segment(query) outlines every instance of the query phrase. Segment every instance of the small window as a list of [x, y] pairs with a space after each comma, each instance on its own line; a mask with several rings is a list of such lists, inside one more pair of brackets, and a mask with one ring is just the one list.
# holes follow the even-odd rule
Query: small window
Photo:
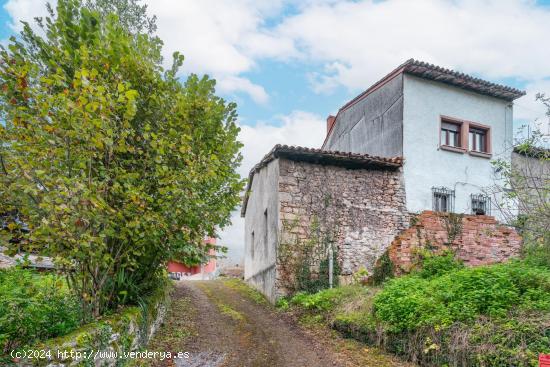
[[432, 206], [434, 211], [441, 212], [454, 212], [454, 197], [455, 195], [454, 190], [451, 190], [444, 187], [432, 187]]
[[472, 214], [479, 215], [490, 215], [491, 208], [490, 207], [490, 199], [488, 196], [481, 194], [472, 194], [471, 197], [471, 204]]
[[487, 130], [476, 128], [469, 128], [469, 151], [480, 152], [484, 153], [488, 152], [487, 145]]
[[455, 147], [461, 147], [461, 125], [457, 123], [453, 123], [446, 121], [441, 121], [441, 144], [443, 145]]
[[251, 258], [254, 258], [255, 241], [255, 234], [253, 230], [251, 233], [251, 248], [250, 250]]

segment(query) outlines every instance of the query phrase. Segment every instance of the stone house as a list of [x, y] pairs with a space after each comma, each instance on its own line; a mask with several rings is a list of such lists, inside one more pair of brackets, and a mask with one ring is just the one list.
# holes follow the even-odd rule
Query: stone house
[[[496, 157], [510, 163], [512, 150], [512, 101], [526, 93], [515, 89], [485, 81], [457, 72], [410, 59], [342, 107], [336, 115], [327, 117], [327, 136], [320, 150], [277, 145], [251, 170], [241, 213], [245, 220], [245, 279], [273, 301], [290, 292], [289, 283], [298, 281], [297, 271], [289, 271], [287, 264], [297, 258], [312, 256], [295, 250], [312, 247], [312, 243], [330, 243], [329, 249], [336, 251], [336, 261], [341, 280], [346, 281], [361, 267], [371, 271], [382, 254], [386, 252], [399, 270], [406, 271], [410, 269], [415, 248], [429, 242], [438, 247], [452, 246], [463, 260], [470, 265], [486, 264], [501, 261], [518, 254], [521, 240], [515, 231], [499, 224], [491, 214], [500, 219], [497, 213], [491, 211], [491, 200], [499, 200], [503, 182], [489, 160]], [[462, 230], [457, 235], [448, 225], [453, 215], [448, 213], [464, 213], [455, 225]], [[288, 257], [282, 256], [289, 243], [294, 244], [294, 253]], [[331, 232], [327, 242], [325, 234]], [[487, 192], [496, 193], [493, 198]]]
[[395, 236], [408, 225], [401, 174], [402, 161], [398, 158], [382, 158], [365, 155], [323, 151], [316, 149], [276, 145], [253, 169], [249, 177], [248, 186], [241, 213], [245, 218], [245, 279], [273, 301], [287, 292], [281, 283], [283, 274], [280, 258], [280, 245], [285, 242], [306, 241], [315, 235], [310, 229], [314, 216], [329, 218], [325, 224], [333, 229], [337, 224], [340, 228], [334, 241], [338, 242], [338, 259], [344, 274], [350, 274], [361, 266], [371, 267]]

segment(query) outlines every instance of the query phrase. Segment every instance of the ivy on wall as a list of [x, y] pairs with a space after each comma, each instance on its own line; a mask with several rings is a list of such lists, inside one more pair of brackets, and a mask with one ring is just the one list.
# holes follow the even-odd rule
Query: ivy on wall
[[279, 238], [277, 261], [279, 278], [282, 287], [290, 294], [301, 292], [313, 293], [330, 287], [329, 262], [332, 255], [333, 270], [332, 274], [333, 286], [337, 285], [340, 272], [337, 241], [340, 228], [339, 218], [332, 212], [333, 206], [332, 195], [328, 193], [321, 193], [316, 199], [312, 198], [305, 211], [308, 215], [303, 217], [290, 220], [283, 219], [281, 234]]

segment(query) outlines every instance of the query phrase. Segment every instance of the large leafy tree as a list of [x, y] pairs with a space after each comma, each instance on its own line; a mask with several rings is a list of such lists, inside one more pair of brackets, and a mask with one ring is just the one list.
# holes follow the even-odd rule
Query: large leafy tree
[[[103, 1], [59, 0], [55, 11], [50, 9], [50, 16], [37, 22], [41, 30], [35, 32], [27, 23], [18, 38], [12, 38], [8, 47], [0, 49], [0, 184], [0, 212], [18, 211], [30, 227], [28, 249], [52, 256], [66, 273], [72, 287], [95, 317], [108, 308], [133, 300], [156, 285], [166, 260], [175, 257], [189, 264], [205, 261], [209, 249], [202, 244], [205, 235], [214, 235], [216, 230], [228, 224], [231, 211], [238, 202], [242, 183], [236, 169], [241, 161], [235, 105], [215, 96], [215, 80], [191, 74], [183, 84], [176, 77], [184, 57], [175, 53], [172, 67], [164, 71], [161, 53], [162, 43], [154, 34], [154, 22], [136, 2], [119, 0], [112, 9]], [[4, 244], [13, 248], [4, 238]]]

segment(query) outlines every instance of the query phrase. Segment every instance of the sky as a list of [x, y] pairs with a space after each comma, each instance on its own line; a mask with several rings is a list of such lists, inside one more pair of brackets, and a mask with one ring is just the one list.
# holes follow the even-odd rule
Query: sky
[[[527, 95], [517, 100], [514, 107], [514, 125], [517, 133], [524, 124], [550, 129], [544, 107], [534, 99], [537, 93], [550, 93], [550, 49], [547, 44], [550, 33], [550, 1], [518, 0], [359, 0], [353, 1], [331, 0], [200, 0], [147, 0], [149, 13], [157, 16], [158, 34], [165, 44], [163, 52], [168, 62], [174, 51], [180, 51], [186, 57], [182, 70], [182, 81], [190, 73], [207, 74], [217, 79], [217, 92], [226, 99], [237, 103], [241, 130], [239, 138], [243, 143], [243, 163], [239, 171], [243, 177], [277, 143], [320, 148], [326, 132], [326, 117], [337, 112], [338, 108], [410, 57], [460, 71], [491, 81], [526, 90]], [[8, 38], [21, 30], [20, 20], [32, 21], [33, 17], [45, 15], [45, 0], [0, 0], [0, 43], [7, 44]], [[237, 209], [232, 215], [232, 225], [220, 232], [219, 243], [229, 248], [229, 262], [240, 262], [244, 246], [244, 222]]]

